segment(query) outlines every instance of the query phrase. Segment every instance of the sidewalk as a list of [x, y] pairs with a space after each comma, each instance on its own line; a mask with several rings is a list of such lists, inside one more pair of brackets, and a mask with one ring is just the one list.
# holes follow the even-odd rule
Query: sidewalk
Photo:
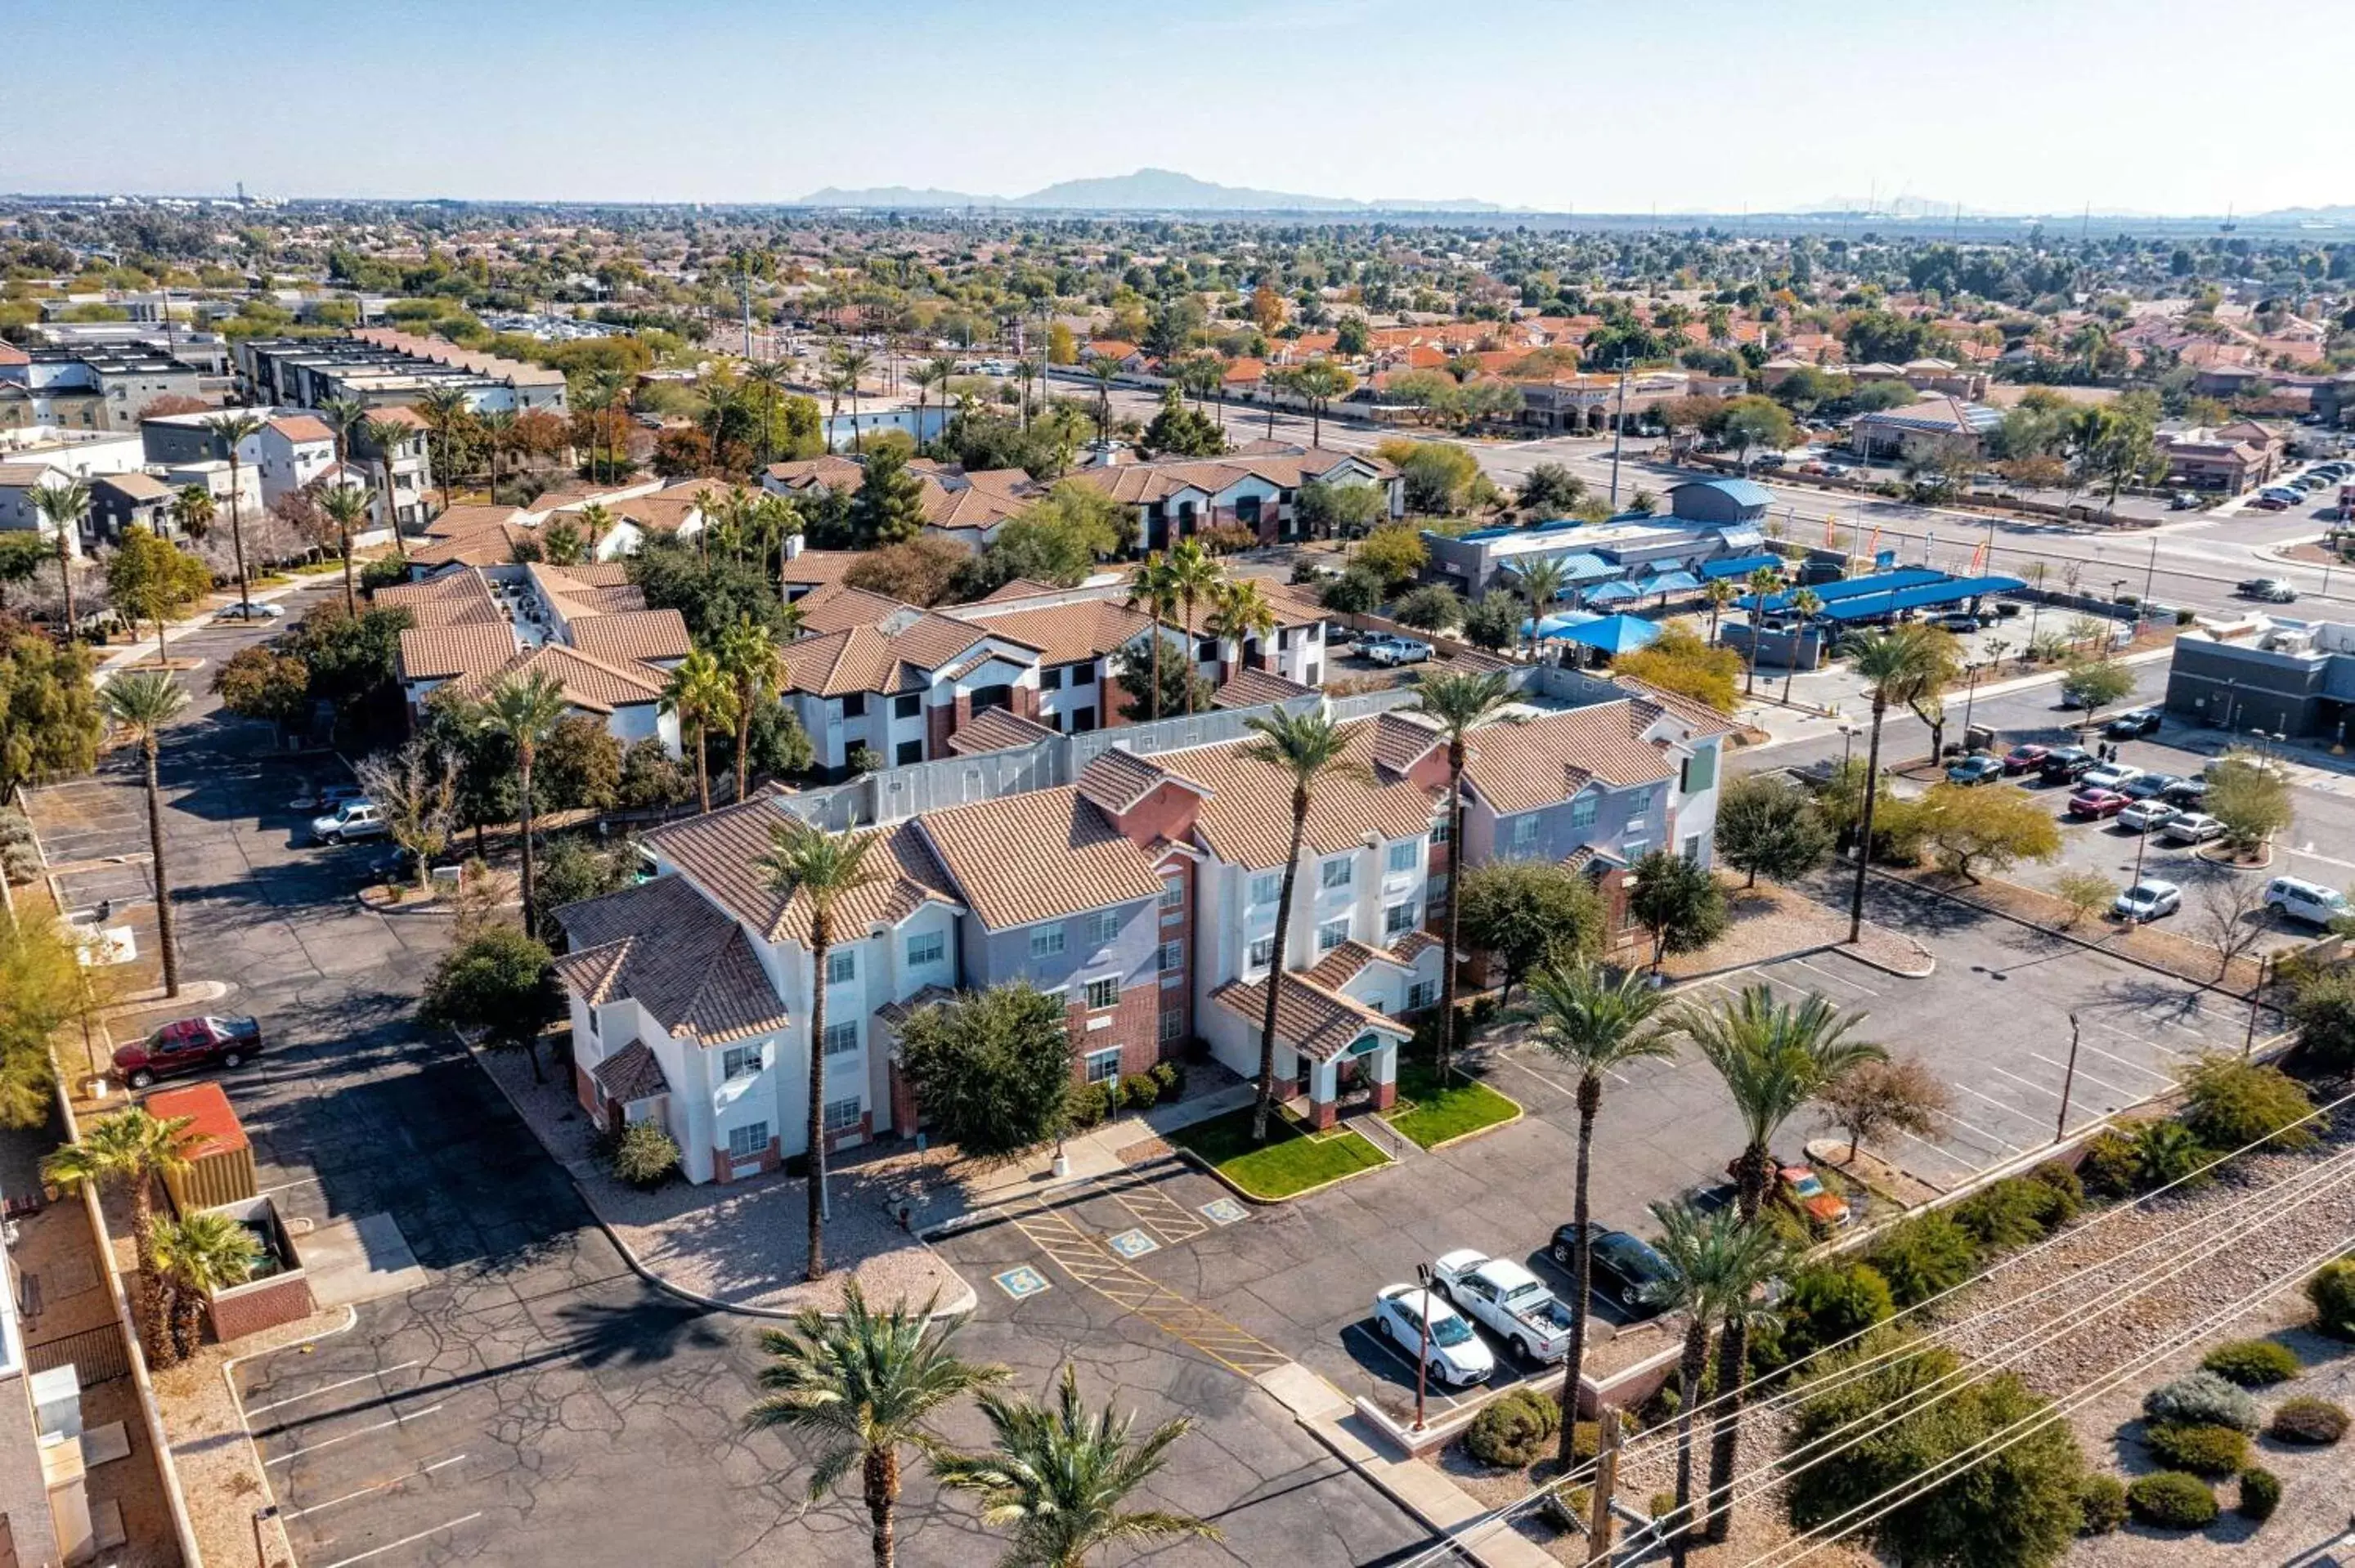
[[[1066, 1139], [1061, 1147], [1069, 1164], [1066, 1176], [1052, 1176], [1044, 1156], [1005, 1164], [946, 1185], [922, 1206], [920, 1222], [924, 1234], [953, 1229], [1014, 1198], [1036, 1196], [1124, 1170], [1132, 1162], [1123, 1153], [1146, 1145], [1157, 1158], [1162, 1135], [1250, 1105], [1256, 1087], [1247, 1081], [1226, 1085], [1107, 1121], [1089, 1132]], [[1213, 1069], [1195, 1066], [1197, 1074]]]

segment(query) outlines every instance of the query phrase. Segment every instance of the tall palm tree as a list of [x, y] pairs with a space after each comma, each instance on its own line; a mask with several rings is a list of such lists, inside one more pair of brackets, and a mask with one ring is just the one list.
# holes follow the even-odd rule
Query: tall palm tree
[[496, 499], [496, 486], [501, 475], [501, 457], [511, 451], [515, 440], [517, 415], [513, 409], [488, 409], [476, 417], [484, 437], [489, 485], [492, 496]]
[[1800, 587], [1793, 592], [1788, 607], [1796, 620], [1792, 643], [1786, 662], [1786, 673], [1783, 700], [1787, 705], [1790, 701], [1796, 673], [1799, 640], [1808, 620], [1823, 609], [1823, 602], [1811, 588]]
[[[1154, 553], [1141, 565], [1132, 577], [1127, 603], [1130, 608], [1143, 607], [1152, 619], [1152, 639], [1149, 655], [1151, 687], [1147, 704], [1149, 723], [1161, 719], [1161, 667], [1163, 652], [1163, 624], [1179, 609], [1181, 592], [1173, 568], [1165, 554]], [[1190, 692], [1192, 674], [1190, 663], [1191, 636], [1187, 639], [1189, 658], [1188, 686]]]
[[783, 681], [774, 638], [766, 624], [754, 622], [747, 615], [718, 638], [717, 662], [732, 685], [734, 697], [736, 800], [748, 798], [750, 726], [758, 706], [777, 697]]
[[[1782, 1001], [1769, 986], [1751, 985], [1714, 1010], [1688, 1004], [1672, 1020], [1675, 1030], [1692, 1041], [1723, 1082], [1744, 1128], [1745, 1144], [1735, 1162], [1736, 1209], [1744, 1224], [1755, 1224], [1770, 1190], [1775, 1168], [1771, 1144], [1786, 1121], [1838, 1078], [1863, 1063], [1887, 1060], [1884, 1047], [1849, 1037], [1866, 1021], [1863, 1013], [1846, 1014], [1818, 993], [1796, 1003]], [[1742, 1387], [1747, 1379], [1746, 1325], [1730, 1320], [1720, 1346], [1718, 1386], [1723, 1404], [1711, 1455], [1711, 1491], [1721, 1493], [1733, 1473]], [[1712, 1509], [1710, 1527], [1712, 1539], [1721, 1539], [1731, 1512], [1723, 1504]]]
[[670, 674], [658, 705], [659, 711], [677, 715], [682, 726], [693, 732], [696, 768], [700, 810], [707, 815], [711, 810], [707, 740], [709, 728], [733, 726], [736, 709], [734, 684], [710, 652], [695, 649]]
[[949, 387], [957, 376], [957, 367], [954, 357], [937, 356], [919, 363], [913, 369], [912, 377], [918, 390], [919, 414], [918, 424], [919, 448], [925, 444], [922, 438], [927, 393], [937, 392], [945, 411], [949, 405]]
[[518, 779], [523, 917], [527, 934], [534, 934], [536, 872], [532, 783], [538, 750], [551, 736], [557, 724], [565, 716], [567, 706], [560, 682], [542, 670], [525, 675], [511, 673], [494, 685], [480, 706], [481, 721], [491, 730], [506, 737], [516, 748]]
[[367, 521], [368, 494], [357, 486], [340, 482], [325, 490], [320, 497], [320, 506], [336, 527], [347, 614], [357, 616], [353, 567], [353, 533]]
[[757, 447], [757, 461], [764, 470], [773, 457], [773, 433], [776, 402], [779, 393], [788, 384], [792, 373], [790, 365], [783, 361], [763, 360], [748, 364], [742, 372], [744, 382], [760, 390], [762, 422]]
[[1560, 598], [1569, 580], [1568, 569], [1561, 558], [1550, 556], [1535, 556], [1526, 560], [1517, 567], [1523, 593], [1529, 602], [1531, 624], [1529, 643], [1534, 657], [1540, 640], [1540, 624]]
[[203, 1304], [206, 1297], [250, 1278], [261, 1250], [253, 1233], [243, 1223], [218, 1210], [192, 1212], [182, 1219], [164, 1221], [156, 1226], [154, 1241], [156, 1266], [171, 1293], [169, 1334], [174, 1360], [185, 1360], [201, 1346]]
[[321, 415], [336, 435], [338, 465], [348, 465], [351, 458], [350, 444], [352, 435], [369, 419], [369, 407], [362, 398], [346, 396], [323, 399], [319, 406]]
[[158, 769], [158, 737], [161, 727], [187, 705], [188, 694], [166, 670], [118, 673], [100, 692], [101, 705], [108, 718], [137, 739], [143, 753], [152, 865], [165, 994], [174, 999], [179, 995], [178, 959], [161, 817]]
[[174, 498], [170, 508], [175, 521], [185, 534], [193, 538], [201, 539], [208, 531], [217, 515], [217, 507], [210, 491], [201, 484], [192, 482], [180, 486]]
[[1750, 641], [1746, 657], [1745, 696], [1753, 694], [1758, 647], [1756, 632], [1763, 619], [1764, 599], [1779, 590], [1783, 580], [1781, 573], [1772, 567], [1760, 567], [1749, 574], [1745, 583], [1753, 600], [1749, 613]]
[[[1698, 1408], [1711, 1327], [1722, 1323], [1720, 1343], [1743, 1339], [1756, 1311], [1753, 1299], [1756, 1290], [1785, 1266], [1784, 1251], [1777, 1234], [1767, 1227], [1746, 1224], [1732, 1211], [1721, 1208], [1706, 1215], [1688, 1204], [1655, 1202], [1649, 1207], [1660, 1228], [1656, 1246], [1669, 1268], [1666, 1277], [1646, 1287], [1644, 1294], [1653, 1306], [1685, 1312], [1687, 1327], [1679, 1365], [1679, 1401], [1675, 1528], [1669, 1541], [1674, 1568], [1683, 1568], [1696, 1531], [1690, 1516]], [[1732, 1429], [1731, 1412], [1719, 1416], [1716, 1430], [1721, 1441]], [[1712, 1477], [1711, 1497], [1720, 1496], [1721, 1483]]]
[[1243, 669], [1247, 644], [1256, 638], [1264, 649], [1266, 640], [1273, 634], [1277, 622], [1275, 613], [1257, 579], [1227, 577], [1215, 585], [1211, 593], [1211, 608], [1204, 627], [1220, 642], [1222, 668], [1224, 645], [1231, 641], [1235, 648], [1234, 670]]
[[1722, 611], [1740, 597], [1741, 588], [1731, 577], [1716, 577], [1705, 584], [1703, 597], [1710, 609], [1709, 644], [1713, 647], [1717, 642]]
[[1185, 617], [1187, 671], [1187, 714], [1190, 718], [1196, 711], [1195, 677], [1198, 670], [1196, 606], [1199, 599], [1209, 594], [1225, 575], [1220, 566], [1197, 538], [1189, 537], [1175, 542], [1165, 556], [1165, 565]]
[[801, 511], [794, 501], [783, 495], [762, 493], [755, 496], [750, 521], [751, 535], [758, 542], [763, 566], [773, 553], [779, 566], [779, 589], [781, 601], [787, 595], [785, 574], [789, 563], [785, 546], [787, 541], [805, 533]]
[[[1573, 1319], [1562, 1393], [1565, 1409], [1574, 1409], [1591, 1312], [1592, 1252], [1589, 1230], [1592, 1140], [1603, 1097], [1605, 1075], [1634, 1060], [1674, 1057], [1674, 1041], [1653, 1022], [1667, 1000], [1639, 970], [1613, 977], [1598, 965], [1581, 960], [1548, 961], [1528, 979], [1524, 1014], [1533, 1020], [1536, 1043], [1576, 1073], [1578, 1127], [1573, 1183]], [[1565, 1469], [1573, 1462], [1571, 1438], [1561, 1438], [1558, 1459]]]
[[1878, 793], [1878, 761], [1885, 717], [1891, 704], [1913, 704], [1940, 678], [1938, 649], [1925, 634], [1929, 629], [1911, 623], [1882, 633], [1867, 633], [1852, 662], [1854, 673], [1864, 679], [1871, 699], [1870, 722], [1863, 800], [1857, 844], [1857, 863], [1850, 901], [1849, 942], [1859, 941], [1863, 906]]
[[1339, 725], [1317, 711], [1291, 715], [1280, 710], [1274, 715], [1250, 717], [1246, 726], [1260, 737], [1243, 747], [1241, 756], [1281, 770], [1291, 781], [1291, 819], [1287, 854], [1284, 864], [1262, 1026], [1258, 1089], [1252, 1123], [1253, 1141], [1264, 1142], [1274, 1101], [1275, 1030], [1279, 993], [1284, 970], [1295, 891], [1305, 826], [1316, 786], [1328, 778], [1371, 779], [1369, 770], [1348, 756], [1349, 741]]
[[774, 1429], [809, 1436], [819, 1443], [807, 1495], [814, 1503], [828, 1496], [855, 1466], [862, 1469], [862, 1495], [869, 1514], [874, 1568], [890, 1568], [895, 1559], [895, 1510], [901, 1488], [901, 1450], [911, 1448], [929, 1457], [946, 1453], [927, 1423], [942, 1407], [1006, 1379], [1005, 1367], [963, 1361], [948, 1347], [964, 1319], [933, 1317], [937, 1296], [911, 1312], [902, 1301], [881, 1314], [871, 1309], [855, 1278], [846, 1286], [842, 1312], [833, 1317], [807, 1308], [795, 1318], [791, 1328], [764, 1330], [760, 1340], [771, 1359], [757, 1379], [767, 1393], [744, 1416], [748, 1430]]
[[724, 382], [712, 381], [704, 387], [705, 407], [702, 418], [709, 427], [712, 466], [715, 471], [727, 472], [729, 468], [722, 452], [729, 418], [741, 405], [741, 398], [734, 387]]
[[79, 531], [91, 506], [91, 490], [85, 481], [76, 480], [65, 485], [35, 485], [30, 492], [30, 500], [36, 511], [54, 532], [63, 597], [62, 642], [71, 642], [76, 632], [77, 618], [72, 579], [72, 564]]
[[850, 399], [854, 424], [854, 451], [863, 451], [863, 438], [858, 427], [862, 378], [873, 366], [873, 355], [868, 351], [843, 344], [831, 351], [830, 361], [833, 372], [843, 383], [842, 392]]
[[406, 555], [396, 508], [393, 464], [396, 450], [410, 438], [410, 427], [400, 419], [370, 418], [360, 427], [361, 432], [378, 452], [381, 469], [385, 526], [392, 530], [396, 558]]
[[807, 905], [808, 943], [812, 955], [811, 1001], [806, 1043], [808, 1065], [806, 1141], [808, 1245], [805, 1278], [814, 1281], [824, 1277], [825, 1105], [824, 1044], [826, 1023], [826, 978], [840, 905], [849, 894], [879, 879], [865, 863], [877, 840], [876, 832], [850, 831], [834, 836], [793, 818], [773, 827], [771, 849], [753, 863], [770, 886], [789, 898]]
[[1500, 719], [1514, 701], [1513, 690], [1502, 671], [1480, 674], [1462, 673], [1427, 675], [1418, 688], [1417, 700], [1410, 710], [1434, 722], [1446, 739], [1449, 784], [1447, 805], [1449, 866], [1444, 916], [1443, 992], [1437, 1060], [1441, 1080], [1445, 1081], [1455, 1043], [1457, 980], [1455, 956], [1459, 938], [1458, 898], [1463, 821], [1462, 783], [1469, 755], [1468, 736], [1476, 727]]
[[1108, 440], [1111, 422], [1110, 391], [1114, 383], [1122, 373], [1120, 364], [1107, 355], [1098, 355], [1089, 361], [1088, 373], [1095, 380], [1098, 397], [1097, 419], [1101, 439]]
[[466, 395], [456, 387], [445, 387], [432, 389], [421, 397], [414, 408], [426, 422], [437, 446], [435, 460], [442, 493], [442, 509], [445, 513], [451, 505], [453, 450], [459, 424], [470, 407]]
[[980, 1496], [985, 1524], [1010, 1529], [1013, 1538], [1000, 1568], [1082, 1568], [1097, 1549], [1118, 1543], [1143, 1543], [1190, 1537], [1219, 1541], [1221, 1533], [1209, 1522], [1173, 1510], [1124, 1510], [1128, 1496], [1167, 1465], [1170, 1451], [1192, 1429], [1192, 1416], [1179, 1416], [1132, 1441], [1133, 1415], [1088, 1411], [1081, 1403], [1075, 1370], [1065, 1364], [1051, 1407], [1018, 1395], [983, 1394], [979, 1404], [995, 1434], [989, 1455], [942, 1458], [933, 1466], [943, 1485]]
[[266, 421], [248, 409], [232, 409], [203, 421], [206, 427], [225, 450], [225, 457], [229, 468], [229, 505], [233, 546], [242, 614], [249, 624], [251, 619], [249, 571], [242, 545], [240, 467], [242, 444], [263, 429]]
[[142, 1322], [150, 1347], [160, 1351], [168, 1346], [162, 1278], [155, 1261], [155, 1181], [186, 1168], [192, 1118], [159, 1118], [136, 1107], [90, 1121], [79, 1141], [58, 1148], [42, 1161], [43, 1177], [71, 1192], [87, 1183], [123, 1189], [129, 1198], [134, 1250], [142, 1273]]

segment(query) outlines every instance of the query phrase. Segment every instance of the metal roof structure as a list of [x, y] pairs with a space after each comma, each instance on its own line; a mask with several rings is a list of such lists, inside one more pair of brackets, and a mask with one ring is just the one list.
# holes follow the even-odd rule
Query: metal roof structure
[[1759, 553], [1703, 564], [1700, 568], [1700, 576], [1706, 580], [1748, 576], [1752, 572], [1760, 568], [1781, 569], [1784, 564], [1782, 557], [1771, 553]]
[[1637, 651], [1651, 645], [1661, 635], [1661, 629], [1653, 622], [1627, 615], [1613, 615], [1570, 628], [1561, 635], [1566, 640], [1614, 655]]
[[[1860, 596], [1871, 595], [1946, 579], [1946, 574], [1933, 567], [1902, 568], [1870, 576], [1812, 585], [1809, 588], [1819, 601], [1828, 604]], [[1786, 609], [1795, 589], [1787, 589], [1767, 597], [1763, 609], [1771, 614]], [[1755, 595], [1745, 595], [1735, 602], [1744, 610], [1761, 608], [1754, 603]]]
[[1837, 622], [1862, 620], [1895, 611], [1973, 599], [1990, 593], [2015, 591], [2026, 586], [2020, 579], [2008, 577], [1985, 577], [1969, 578], [1949, 578], [1895, 588], [1878, 593], [1850, 597], [1824, 606], [1823, 616]]

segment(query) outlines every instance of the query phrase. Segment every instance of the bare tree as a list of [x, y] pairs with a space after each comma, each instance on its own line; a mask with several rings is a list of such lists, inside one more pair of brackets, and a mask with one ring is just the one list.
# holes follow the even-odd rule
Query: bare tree
[[355, 768], [359, 782], [383, 812], [390, 838], [415, 857], [417, 885], [421, 892], [428, 887], [432, 859], [446, 848], [455, 809], [456, 760], [440, 755], [421, 738], [388, 756], [380, 753], [365, 758]]
[[1848, 1162], [1851, 1164], [1867, 1142], [1876, 1142], [1889, 1133], [1902, 1132], [1923, 1139], [1936, 1137], [1952, 1108], [1952, 1097], [1945, 1084], [1919, 1058], [1909, 1057], [1887, 1061], [1861, 1061], [1821, 1091], [1817, 1099], [1832, 1123], [1847, 1135], [1849, 1145]]
[[2255, 875], [2226, 873], [2209, 877], [2198, 898], [2197, 927], [2203, 940], [2219, 953], [2219, 980], [2228, 975], [2232, 963], [2252, 948], [2266, 930], [2263, 914], [2266, 880]]

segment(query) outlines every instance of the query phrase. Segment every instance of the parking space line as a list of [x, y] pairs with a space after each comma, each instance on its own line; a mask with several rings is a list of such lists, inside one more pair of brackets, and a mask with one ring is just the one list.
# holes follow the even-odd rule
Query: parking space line
[[[1345, 1335], [1354, 1331], [1387, 1354], [1411, 1376], [1419, 1372], [1415, 1362], [1384, 1335], [1360, 1323], [1351, 1323], [1342, 1330]], [[1447, 1391], [1449, 1386], [1433, 1378], [1426, 1385], [1425, 1402], [1427, 1405], [1435, 1399], [1446, 1408], [1452, 1409], [1462, 1403], [1464, 1395]]]
[[1796, 964], [1838, 984], [1848, 986], [1866, 994], [1877, 996], [1884, 994], [1880, 989], [1866, 985], [1847, 977], [1835, 974], [1820, 968], [1805, 958], [1791, 960]]
[[438, 1412], [443, 1406], [439, 1403], [425, 1409], [403, 1414], [396, 1414], [392, 1419], [312, 1444], [264, 1461], [266, 1467], [284, 1464], [371, 1434], [404, 1425]]
[[[2077, 1075], [2132, 1099], [2140, 1099], [2151, 1091], [2132, 1089], [2111, 1083], [2089, 1071], [2081, 1064], [2076, 1070]], [[2142, 1067], [2105, 1052], [2095, 1052], [2101, 1056], [2169, 1082], [2173, 1080], [2151, 1068]], [[2031, 1051], [2030, 1054], [2066, 1074], [2069, 1070], [2066, 1063]]]
[[451, 1457], [423, 1467], [394, 1478], [356, 1490], [321, 1503], [282, 1511], [281, 1518], [289, 1520], [320, 1512], [346, 1502], [378, 1493], [463, 1461], [470, 1456], [461, 1453]]
[[[1989, 1069], [2044, 1097], [2057, 1100], [2061, 1097], [2058, 1090], [2026, 1078], [1992, 1063], [1982, 1064]], [[2080, 1075], [2093, 1081], [2092, 1075], [2080, 1070]]]
[[[1950, 1114], [1948, 1119], [1991, 1140], [2000, 1148], [2016, 1153], [2024, 1151], [2019, 1147], [1995, 1134]], [[2007, 1115], [2024, 1115], [2019, 1107], [2009, 1106], [1971, 1088], [1967, 1085], [1955, 1084], [1955, 1087], [1983, 1101]]]
[[245, 1409], [248, 1419], [265, 1412], [304, 1401], [329, 1392], [421, 1365], [420, 1361], [413, 1360], [390, 1367], [378, 1369], [328, 1383], [304, 1393]]
[[1111, 1197], [1166, 1245], [1178, 1245], [1205, 1234], [1210, 1227], [1208, 1222], [1178, 1204], [1150, 1183], [1122, 1190], [1094, 1177], [1090, 1183]]
[[479, 1510], [370, 1550], [325, 1564], [323, 1568], [345, 1568], [397, 1549], [448, 1531], [484, 1517], [483, 1512]]
[[2179, 1057], [2186, 1053], [2161, 1041], [2124, 1029], [2101, 1020], [2092, 1020], [2094, 1026], [2147, 1045], [2167, 1055]]

